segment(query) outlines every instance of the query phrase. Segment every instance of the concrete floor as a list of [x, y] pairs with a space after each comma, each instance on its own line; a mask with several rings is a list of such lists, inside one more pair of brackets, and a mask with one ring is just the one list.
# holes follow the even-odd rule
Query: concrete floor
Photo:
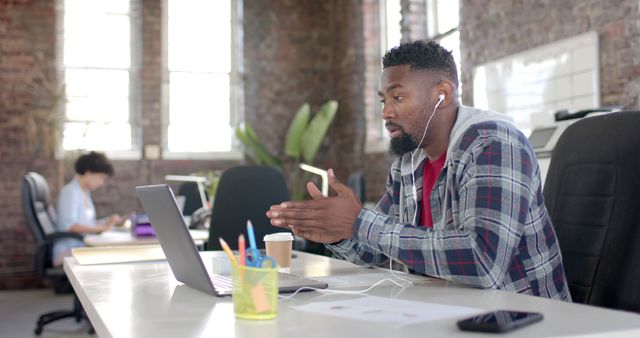
[[[34, 333], [35, 325], [39, 315], [48, 312], [60, 310], [71, 310], [73, 303], [73, 295], [57, 295], [50, 289], [6, 291], [0, 292], [0, 337], [14, 338], [31, 337], [36, 337]], [[54, 337], [58, 338], [69, 337], [77, 338], [80, 337], [95, 337], [97, 336], [88, 334], [89, 324], [83, 321], [77, 324], [73, 318], [67, 318], [52, 323], [45, 326], [40, 337]]]

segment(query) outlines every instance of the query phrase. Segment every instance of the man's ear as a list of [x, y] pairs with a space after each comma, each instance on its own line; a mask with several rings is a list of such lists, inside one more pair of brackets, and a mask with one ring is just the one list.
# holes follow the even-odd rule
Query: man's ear
[[440, 106], [445, 106], [449, 104], [453, 99], [456, 91], [455, 86], [451, 81], [447, 80], [442, 80], [436, 87], [440, 96], [440, 94], [444, 95], [444, 98]]

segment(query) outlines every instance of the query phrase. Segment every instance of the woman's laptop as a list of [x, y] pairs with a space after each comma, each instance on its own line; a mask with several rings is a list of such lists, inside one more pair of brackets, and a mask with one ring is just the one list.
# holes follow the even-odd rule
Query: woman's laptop
[[[218, 296], [231, 295], [231, 280], [229, 276], [209, 275], [203, 263], [199, 253], [185, 223], [171, 188], [167, 184], [161, 185], [142, 186], [136, 187], [136, 191], [143, 207], [148, 216], [173, 273], [177, 280], [204, 292]], [[309, 279], [286, 274], [279, 273], [279, 289], [280, 293], [293, 292], [303, 287], [328, 288], [327, 284]], [[240, 225], [237, 229], [243, 229]]]

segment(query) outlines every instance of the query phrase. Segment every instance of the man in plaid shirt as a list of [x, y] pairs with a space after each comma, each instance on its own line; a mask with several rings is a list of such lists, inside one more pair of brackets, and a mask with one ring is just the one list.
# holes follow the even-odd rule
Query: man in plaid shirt
[[307, 187], [313, 200], [301, 202], [287, 202], [272, 207], [267, 213], [273, 225], [290, 228], [295, 234], [317, 242], [327, 243], [327, 247], [337, 255], [358, 264], [381, 265], [391, 258], [401, 262], [414, 272], [484, 288], [491, 288], [569, 301], [570, 297], [557, 238], [544, 204], [539, 166], [527, 139], [505, 115], [460, 105], [457, 96], [458, 83], [456, 66], [451, 54], [435, 42], [415, 41], [392, 49], [384, 55], [379, 95], [384, 106], [383, 117], [391, 138], [391, 150], [400, 156], [393, 164], [387, 181], [386, 192], [373, 210], [365, 209], [348, 187], [338, 181], [330, 169], [330, 185], [339, 195], [327, 198], [310, 182]]

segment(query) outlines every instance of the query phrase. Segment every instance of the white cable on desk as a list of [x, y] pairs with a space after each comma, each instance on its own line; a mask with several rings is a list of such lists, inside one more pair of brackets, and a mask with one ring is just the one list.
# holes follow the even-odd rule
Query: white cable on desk
[[403, 285], [392, 279], [386, 278], [380, 280], [369, 287], [363, 290], [344, 290], [322, 289], [311, 287], [302, 287], [298, 289], [290, 295], [286, 296], [279, 295], [279, 298], [286, 300], [291, 299], [295, 296], [301, 291], [314, 290], [324, 294], [363, 294], [370, 291], [374, 288], [386, 281], [388, 281], [400, 287], [405, 288], [414, 284], [414, 283], [398, 276], [393, 272], [392, 265], [392, 259], [390, 259], [390, 265], [389, 270], [393, 277], [402, 281], [406, 283]]

